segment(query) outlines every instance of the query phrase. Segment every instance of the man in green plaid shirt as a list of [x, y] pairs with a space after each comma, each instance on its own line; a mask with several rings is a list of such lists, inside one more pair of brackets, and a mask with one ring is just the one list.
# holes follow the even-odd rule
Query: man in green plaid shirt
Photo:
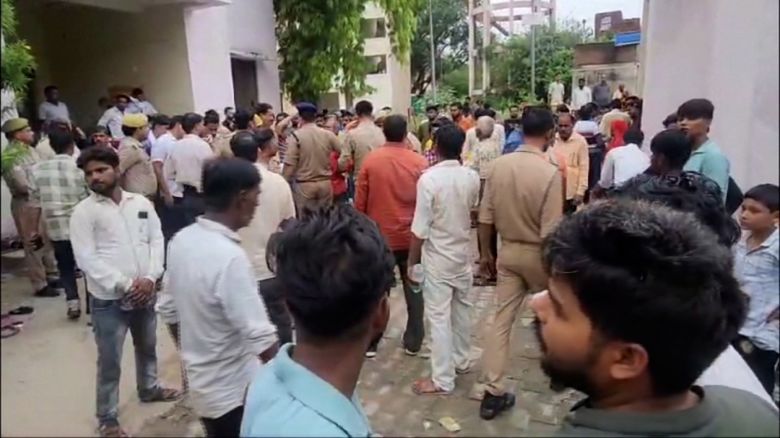
[[69, 129], [57, 128], [49, 133], [50, 144], [56, 154], [53, 158], [38, 163], [32, 167], [30, 178], [30, 201], [35, 208], [32, 219], [36, 224], [42, 218], [53, 246], [62, 285], [65, 290], [67, 306], [67, 318], [78, 319], [81, 313], [76, 277], [76, 264], [69, 236], [69, 223], [74, 207], [83, 199], [90, 195], [82, 171], [77, 166], [73, 156], [75, 148], [73, 136]]

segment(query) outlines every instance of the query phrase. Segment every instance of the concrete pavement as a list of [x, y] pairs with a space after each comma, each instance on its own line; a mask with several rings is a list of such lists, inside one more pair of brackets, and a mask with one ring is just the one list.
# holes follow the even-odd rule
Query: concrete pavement
[[[402, 291], [397, 287], [391, 294], [391, 322], [375, 359], [366, 361], [358, 387], [358, 391], [375, 432], [384, 436], [451, 436], [439, 423], [440, 418], [448, 416], [456, 420], [462, 428], [458, 436], [550, 436], [576, 396], [569, 392], [554, 394], [548, 388], [548, 381], [538, 366], [538, 351], [529, 326], [531, 319], [528, 313], [520, 318], [514, 329], [507, 385], [515, 389], [518, 401], [515, 408], [492, 421], [482, 421], [478, 415], [479, 403], [468, 399], [468, 394], [479, 373], [482, 338], [491, 321], [491, 309], [494, 295], [492, 287], [477, 288], [476, 320], [472, 351], [475, 367], [472, 373], [457, 377], [455, 394], [446, 397], [416, 396], [410, 391], [413, 380], [430, 374], [429, 362], [423, 358], [404, 356], [401, 341], [406, 315]], [[21, 305], [32, 305], [36, 310], [19, 335], [2, 340], [2, 419], [0, 434], [4, 436], [94, 436], [97, 431], [94, 416], [95, 400], [96, 351], [91, 329], [86, 324], [86, 316], [76, 323], [65, 319], [65, 298], [31, 298], [27, 280], [20, 275], [21, 261], [17, 252], [14, 257], [3, 256], [2, 312]], [[203, 436], [198, 420], [187, 407], [187, 400], [177, 403], [141, 404], [135, 392], [135, 376], [132, 343], [128, 338], [125, 345], [120, 390], [120, 419], [124, 427], [134, 436]], [[178, 357], [166, 330], [158, 325], [158, 357], [161, 380], [168, 385], [178, 386], [180, 379]]]

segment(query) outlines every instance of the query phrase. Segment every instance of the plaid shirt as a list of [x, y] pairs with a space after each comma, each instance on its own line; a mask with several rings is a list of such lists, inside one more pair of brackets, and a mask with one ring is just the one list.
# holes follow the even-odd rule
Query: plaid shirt
[[89, 196], [89, 191], [86, 184], [83, 172], [78, 168], [72, 156], [61, 154], [51, 159], [37, 163], [31, 170], [30, 181], [30, 199], [33, 204], [41, 208], [43, 218], [49, 238], [56, 241], [69, 240], [69, 221], [74, 208], [81, 200]]

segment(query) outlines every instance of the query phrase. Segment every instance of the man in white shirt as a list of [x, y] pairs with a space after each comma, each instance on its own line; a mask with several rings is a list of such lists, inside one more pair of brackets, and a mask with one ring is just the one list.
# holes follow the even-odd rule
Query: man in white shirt
[[128, 108], [129, 102], [129, 97], [125, 94], [120, 94], [115, 97], [115, 105], [105, 111], [97, 123], [97, 126], [102, 126], [107, 128], [111, 136], [115, 139], [121, 139], [125, 136], [121, 129], [122, 125], [122, 119], [125, 113], [131, 113], [135, 112]]
[[156, 207], [162, 223], [162, 230], [167, 245], [174, 233], [183, 227], [182, 222], [179, 218], [179, 211], [175, 207], [181, 204], [182, 194], [173, 177], [164, 173], [164, 165], [167, 160], [177, 141], [184, 137], [182, 122], [183, 116], [178, 115], [170, 118], [167, 131], [158, 137], [152, 146], [151, 159], [159, 189], [159, 195]]
[[618, 89], [613, 93], [612, 98], [613, 99], [617, 99], [621, 100], [629, 96], [628, 92], [625, 88], [625, 84], [620, 84], [618, 85]]
[[609, 151], [606, 155], [601, 172], [601, 177], [598, 183], [599, 189], [610, 189], [618, 187], [631, 178], [647, 170], [650, 165], [650, 157], [639, 148], [644, 139], [643, 133], [637, 129], [631, 129], [624, 136], [626, 145], [617, 147]]
[[264, 304], [257, 292], [257, 284], [250, 260], [241, 246], [241, 238], [236, 232], [250, 223], [258, 205], [261, 177], [253, 165], [241, 159], [226, 158], [209, 162], [203, 172], [203, 196], [206, 212], [196, 222], [177, 233], [170, 243], [164, 295], [171, 294], [174, 300], [164, 308], [158, 305], [158, 310], [166, 323], [179, 323], [182, 358], [188, 378], [192, 407], [203, 422], [208, 437], [239, 436], [245, 390], [261, 364], [271, 359], [278, 349], [276, 330], [269, 320]]
[[573, 110], [578, 111], [583, 106], [591, 102], [592, 102], [592, 92], [590, 87], [586, 86], [584, 77], [578, 80], [578, 86], [572, 90], [572, 99], [571, 101]]
[[280, 344], [284, 345], [292, 341], [291, 319], [286, 307], [280, 284], [269, 267], [266, 251], [271, 236], [279, 230], [282, 223], [289, 219], [294, 219], [296, 215], [295, 207], [290, 186], [282, 176], [268, 170], [268, 164], [278, 151], [272, 128], [260, 128], [254, 133], [245, 131], [236, 133], [232, 138], [230, 144], [234, 156], [252, 162], [257, 169], [261, 177], [260, 193], [258, 199], [258, 206], [251, 222], [238, 233], [241, 238], [241, 245], [248, 254], [258, 282], [258, 289], [264, 300], [271, 322], [276, 326]]
[[424, 273], [423, 294], [426, 314], [431, 332], [431, 378], [418, 379], [413, 386], [413, 391], [418, 394], [450, 394], [454, 389], [456, 372], [467, 372], [470, 367], [469, 353], [472, 321], [473, 297], [471, 293], [472, 278], [471, 239], [471, 210], [478, 204], [480, 187], [479, 175], [473, 170], [459, 164], [464, 137], [462, 131], [455, 125], [440, 127], [436, 134], [436, 148], [441, 161], [423, 173], [417, 184], [417, 200], [412, 227], [412, 240], [407, 264], [411, 269], [421, 261]]
[[561, 83], [560, 75], [556, 75], [554, 82], [550, 83], [548, 89], [548, 101], [552, 109], [555, 109], [560, 104], [564, 103], [565, 88], [562, 82]]
[[168, 159], [164, 162], [165, 175], [176, 182], [177, 188], [181, 188], [182, 198], [181, 209], [184, 226], [194, 223], [197, 216], [203, 213], [203, 206], [201, 192], [201, 182], [202, 170], [205, 162], [215, 156], [208, 143], [200, 137], [204, 128], [203, 117], [195, 113], [185, 113], [182, 119], [182, 127], [184, 135], [169, 152]]
[[148, 116], [152, 116], [157, 114], [158, 112], [156, 109], [145, 97], [144, 91], [140, 88], [134, 88], [131, 93], [130, 105], [131, 109], [135, 112], [141, 113]]
[[67, 105], [59, 100], [59, 90], [57, 86], [49, 85], [44, 88], [44, 95], [46, 100], [39, 105], [38, 114], [39, 120], [44, 123], [44, 126], [50, 122], [56, 120], [70, 122], [70, 115]]
[[98, 354], [97, 395], [96, 406], [101, 436], [124, 436], [118, 421], [118, 407], [121, 360], [126, 332], [130, 330], [135, 348], [136, 364], [136, 383], [139, 397], [143, 402], [172, 401], [179, 397], [179, 391], [161, 387], [157, 378], [156, 337], [156, 318], [153, 306], [156, 292], [155, 283], [163, 273], [163, 239], [158, 218], [151, 202], [142, 195], [123, 191], [119, 185], [119, 159], [114, 149], [94, 147], [86, 150], [79, 158], [78, 165], [84, 172], [88, 184], [93, 193], [76, 206], [70, 219], [69, 235], [77, 264], [84, 273], [91, 296], [92, 321]]

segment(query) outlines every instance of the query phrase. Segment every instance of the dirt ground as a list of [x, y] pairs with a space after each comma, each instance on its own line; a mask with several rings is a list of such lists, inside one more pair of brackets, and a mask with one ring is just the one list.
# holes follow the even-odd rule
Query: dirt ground
[[[483, 334], [491, 322], [490, 308], [494, 296], [492, 287], [477, 288], [476, 320], [472, 356], [475, 360], [474, 372], [458, 377], [455, 394], [445, 397], [418, 397], [411, 392], [411, 384], [416, 378], [431, 374], [428, 360], [403, 355], [401, 340], [406, 314], [401, 290], [397, 288], [391, 294], [391, 323], [375, 359], [366, 361], [358, 387], [358, 391], [375, 432], [384, 436], [550, 436], [578, 395], [571, 392], [556, 394], [548, 389], [548, 380], [538, 367], [538, 351], [530, 328], [530, 314], [521, 315], [514, 329], [507, 384], [517, 393], [517, 407], [490, 422], [481, 420], [478, 415], [479, 403], [468, 399], [468, 394], [479, 372]], [[21, 305], [32, 305], [36, 310], [19, 335], [2, 340], [2, 423], [1, 436], [94, 436], [96, 432], [94, 414], [96, 352], [91, 330], [86, 324], [86, 316], [77, 322], [66, 321], [64, 298], [31, 298], [28, 281], [20, 275], [21, 258], [3, 255], [2, 312]], [[141, 404], [134, 390], [135, 378], [132, 344], [128, 338], [125, 346], [120, 391], [120, 421], [133, 436], [203, 436], [202, 427], [185, 399], [177, 403]], [[164, 383], [177, 386], [180, 379], [178, 357], [167, 333], [160, 323], [158, 330], [158, 351], [159, 373]], [[450, 416], [462, 427], [457, 434], [447, 432], [439, 423], [440, 418]]]

